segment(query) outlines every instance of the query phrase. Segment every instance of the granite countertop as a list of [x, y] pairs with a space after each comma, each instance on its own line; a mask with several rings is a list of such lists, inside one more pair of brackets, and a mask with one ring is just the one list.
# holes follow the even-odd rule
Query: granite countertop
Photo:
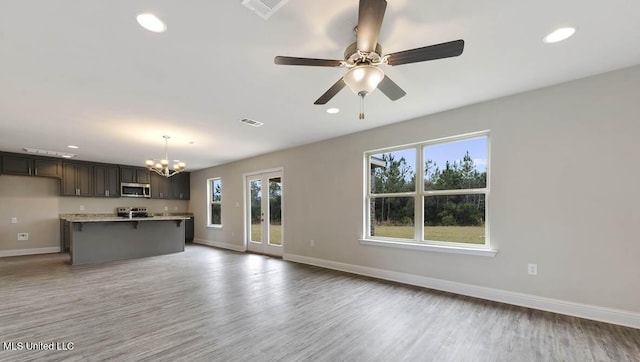
[[152, 221], [175, 220], [186, 220], [193, 216], [186, 213], [181, 214], [158, 214], [147, 217], [140, 217], [130, 218], [120, 217], [115, 214], [60, 214], [60, 219], [62, 219], [71, 222], [114, 222], [137, 221]]

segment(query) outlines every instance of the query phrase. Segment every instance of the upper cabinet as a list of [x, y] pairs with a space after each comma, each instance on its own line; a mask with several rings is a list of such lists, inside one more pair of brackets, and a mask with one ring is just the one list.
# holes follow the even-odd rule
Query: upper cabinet
[[145, 168], [124, 166], [120, 166], [120, 181], [126, 183], [146, 183], [144, 184], [150, 183], [150, 175], [149, 170]]
[[190, 199], [190, 192], [189, 188], [190, 184], [190, 173], [180, 173], [169, 178], [159, 175], [152, 171], [151, 176], [151, 195], [153, 199], [163, 199], [186, 200]]
[[150, 174], [151, 182], [151, 198], [156, 199], [171, 199], [170, 189], [171, 191], [171, 180], [163, 176], [157, 174], [154, 172]]
[[37, 158], [25, 156], [9, 155], [2, 155], [2, 174], [14, 175], [35, 176], [51, 177], [60, 178], [62, 174], [60, 161], [55, 159]]
[[119, 168], [114, 165], [93, 165], [94, 173], [94, 196], [99, 197], [120, 197], [120, 183]]
[[190, 173], [181, 173], [176, 175], [171, 178], [171, 198], [181, 200], [190, 200]]
[[62, 167], [63, 169], [62, 192], [63, 196], [82, 196], [89, 197], [93, 196], [93, 165], [81, 163], [63, 163]]
[[143, 167], [128, 166], [100, 163], [94, 163], [83, 161], [62, 161], [53, 157], [31, 156], [25, 154], [7, 153], [0, 153], [0, 174], [24, 176], [30, 176], [51, 177], [61, 179], [61, 195], [66, 196], [101, 197], [120, 197], [121, 183], [132, 183], [151, 184], [151, 198], [158, 199], [190, 200], [190, 174], [186, 172], [177, 174], [169, 178], [156, 174]]

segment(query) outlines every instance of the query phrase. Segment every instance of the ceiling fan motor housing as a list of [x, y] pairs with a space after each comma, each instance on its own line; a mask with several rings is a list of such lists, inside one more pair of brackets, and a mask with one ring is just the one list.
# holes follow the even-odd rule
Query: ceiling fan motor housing
[[362, 52], [358, 50], [356, 41], [347, 47], [344, 53], [344, 57], [346, 65], [350, 67], [362, 64], [378, 65], [383, 63], [383, 59], [381, 55], [383, 51], [379, 43], [376, 46], [375, 52]]

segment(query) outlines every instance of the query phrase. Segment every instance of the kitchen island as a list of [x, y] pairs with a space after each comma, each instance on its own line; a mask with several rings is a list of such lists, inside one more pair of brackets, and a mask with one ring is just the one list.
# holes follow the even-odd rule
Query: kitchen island
[[69, 251], [71, 259], [71, 264], [75, 265], [137, 258], [183, 252], [185, 243], [185, 220], [189, 220], [189, 216], [157, 216], [133, 218], [128, 218], [109, 216], [78, 216], [64, 218], [69, 224], [69, 236], [70, 240]]

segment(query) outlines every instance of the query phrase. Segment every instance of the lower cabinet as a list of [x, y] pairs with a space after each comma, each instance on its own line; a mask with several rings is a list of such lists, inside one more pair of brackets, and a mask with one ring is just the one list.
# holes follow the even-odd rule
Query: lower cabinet
[[66, 220], [62, 219], [60, 221], [60, 252], [63, 253], [70, 250], [70, 222]]
[[193, 242], [194, 238], [194, 217], [190, 217], [189, 219], [185, 220], [185, 243], [189, 243]]

